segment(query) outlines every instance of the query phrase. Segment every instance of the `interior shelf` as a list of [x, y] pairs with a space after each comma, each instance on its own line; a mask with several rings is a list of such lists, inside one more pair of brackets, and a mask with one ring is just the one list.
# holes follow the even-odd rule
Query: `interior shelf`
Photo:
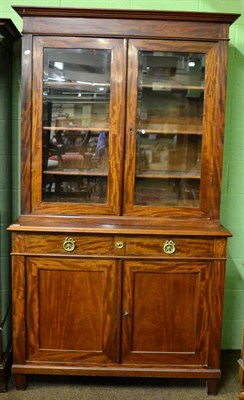
[[108, 132], [109, 131], [108, 127], [104, 128], [105, 127], [84, 127], [82, 126], [78, 127], [60, 126], [61, 127], [44, 126], [43, 129], [44, 130], [65, 131], [82, 131], [80, 130], [86, 131], [90, 131], [97, 132], [104, 131]]
[[204, 90], [204, 86], [185, 85], [180, 85], [156, 83], [144, 83], [138, 87], [147, 88], [149, 88], [161, 90]]
[[191, 171], [187, 172], [179, 171], [143, 171], [136, 174], [136, 178], [159, 179], [199, 179], [201, 178], [200, 173], [199, 171]]
[[65, 88], [69, 87], [73, 88], [75, 86], [79, 87], [83, 86], [92, 87], [98, 87], [96, 86], [103, 87], [110, 87], [110, 83], [94, 82], [89, 82], [83, 81], [85, 82], [78, 81], [74, 82], [62, 81], [45, 81], [43, 82], [45, 87], [65, 87]]
[[69, 169], [71, 170], [65, 169], [56, 169], [54, 170], [45, 170], [44, 169], [43, 174], [49, 175], [76, 176], [98, 177], [107, 177], [108, 175], [108, 173], [107, 172], [95, 171], [81, 170], [75, 169]]
[[161, 128], [155, 128], [151, 126], [138, 129], [137, 128], [137, 132], [142, 134], [144, 135], [154, 133], [165, 135], [169, 134], [196, 135], [202, 135], [202, 126], [191, 126], [187, 127], [187, 126], [182, 127], [181, 125], [175, 125], [176, 127], [165, 126]]

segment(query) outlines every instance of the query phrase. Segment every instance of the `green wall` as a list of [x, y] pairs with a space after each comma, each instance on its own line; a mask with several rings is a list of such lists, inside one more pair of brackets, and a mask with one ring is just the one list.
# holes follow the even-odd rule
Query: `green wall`
[[[244, 133], [244, 21], [244, 0], [122, 0], [44, 0], [40, 1], [28, 0], [0, 0], [0, 13], [1, 17], [11, 18], [21, 31], [21, 18], [11, 9], [11, 5], [32, 5], [68, 7], [100, 7], [136, 9], [134, 8], [149, 9], [191, 11], [223, 12], [238, 13], [243, 14], [231, 28], [230, 37], [228, 88], [224, 162], [222, 199], [221, 208], [221, 220], [223, 225], [230, 229], [234, 237], [229, 238], [224, 314], [222, 349], [238, 349], [241, 345], [242, 323], [244, 316]], [[19, 103], [20, 82], [17, 61], [14, 68], [14, 108], [13, 129], [14, 133], [13, 144], [13, 156], [14, 166], [13, 170], [14, 214], [18, 215], [19, 203], [19, 120], [20, 116]]]
[[12, 219], [11, 203], [11, 189], [12, 185], [11, 178], [11, 125], [12, 113], [11, 115], [12, 92], [12, 43], [0, 35], [0, 60], [5, 60], [0, 62], [0, 323], [3, 329], [0, 332], [0, 351], [6, 351], [11, 339], [11, 304], [10, 299], [11, 287], [10, 264], [10, 236], [6, 230]]

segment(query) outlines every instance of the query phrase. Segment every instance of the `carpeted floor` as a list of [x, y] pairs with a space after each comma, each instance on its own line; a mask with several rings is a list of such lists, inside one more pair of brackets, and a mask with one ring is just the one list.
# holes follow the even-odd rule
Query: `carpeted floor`
[[207, 396], [205, 388], [205, 380], [158, 379], [110, 378], [43, 376], [29, 376], [27, 381], [28, 385], [26, 391], [16, 391], [13, 378], [9, 384], [8, 392], [0, 395], [3, 400], [107, 400], [198, 400], [215, 398], [217, 400], [238, 400], [240, 391], [238, 367], [237, 361], [240, 355], [240, 351], [223, 351], [221, 360], [222, 376], [219, 387], [219, 392], [217, 398], [212, 396]]

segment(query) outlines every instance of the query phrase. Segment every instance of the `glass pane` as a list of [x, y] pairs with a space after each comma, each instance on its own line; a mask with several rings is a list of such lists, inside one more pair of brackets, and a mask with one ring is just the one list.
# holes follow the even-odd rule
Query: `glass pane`
[[46, 48], [44, 52], [43, 99], [43, 166], [42, 187], [43, 201], [56, 202], [103, 203], [107, 203], [108, 150], [110, 85], [110, 74], [111, 54], [110, 50], [82, 49], [58, 49]]
[[140, 51], [139, 58], [138, 93], [137, 118], [135, 200], [135, 204], [144, 205], [186, 207], [199, 207], [201, 160], [204, 89], [205, 61], [205, 54], [157, 52]]

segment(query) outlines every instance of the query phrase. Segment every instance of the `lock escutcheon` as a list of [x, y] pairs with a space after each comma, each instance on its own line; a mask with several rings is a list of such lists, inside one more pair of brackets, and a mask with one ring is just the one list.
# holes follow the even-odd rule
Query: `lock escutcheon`
[[122, 249], [124, 245], [122, 241], [116, 241], [115, 243], [115, 247], [118, 249]]
[[175, 253], [176, 249], [175, 243], [171, 240], [167, 240], [164, 244], [163, 249], [164, 253], [169, 254], [169, 255]]

